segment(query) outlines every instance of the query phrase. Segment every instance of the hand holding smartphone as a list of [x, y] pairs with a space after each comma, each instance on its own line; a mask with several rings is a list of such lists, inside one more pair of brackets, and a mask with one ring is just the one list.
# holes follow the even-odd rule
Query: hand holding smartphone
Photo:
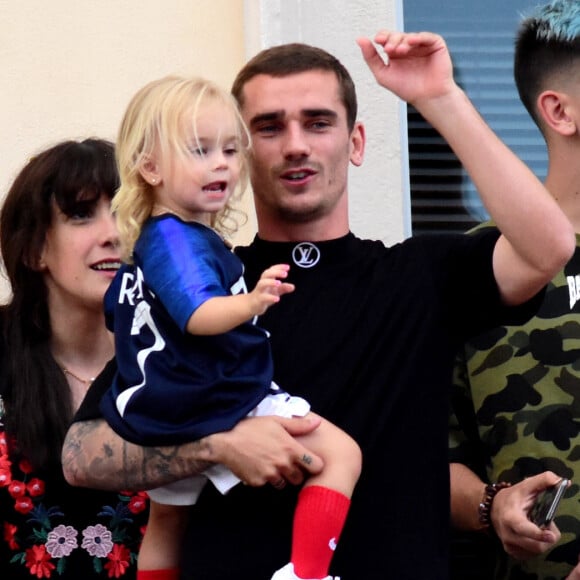
[[548, 527], [555, 517], [556, 511], [562, 497], [569, 484], [569, 479], [563, 478], [559, 483], [539, 494], [534, 505], [530, 511], [529, 515], [529, 519], [539, 527], [544, 528]]

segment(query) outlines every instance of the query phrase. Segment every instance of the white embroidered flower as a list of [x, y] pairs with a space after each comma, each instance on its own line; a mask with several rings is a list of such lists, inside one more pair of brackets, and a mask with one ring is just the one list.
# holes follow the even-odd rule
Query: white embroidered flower
[[83, 530], [82, 534], [83, 536], [82, 548], [86, 549], [91, 556], [96, 556], [102, 558], [106, 557], [111, 551], [113, 547], [112, 536], [111, 532], [104, 526], [98, 523], [96, 526], [89, 526]]
[[71, 555], [69, 554], [78, 547], [77, 537], [79, 533], [71, 526], [59, 525], [50, 532], [48, 534], [45, 546], [48, 553], [54, 558], [60, 558]]

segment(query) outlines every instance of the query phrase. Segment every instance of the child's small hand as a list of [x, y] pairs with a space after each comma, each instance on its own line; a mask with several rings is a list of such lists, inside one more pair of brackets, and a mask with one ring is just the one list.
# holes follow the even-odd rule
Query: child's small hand
[[290, 266], [286, 264], [277, 264], [266, 269], [262, 274], [255, 288], [250, 294], [252, 296], [255, 306], [255, 313], [258, 315], [262, 314], [272, 305], [279, 302], [281, 296], [294, 291], [295, 287], [293, 284], [281, 281], [288, 276]]

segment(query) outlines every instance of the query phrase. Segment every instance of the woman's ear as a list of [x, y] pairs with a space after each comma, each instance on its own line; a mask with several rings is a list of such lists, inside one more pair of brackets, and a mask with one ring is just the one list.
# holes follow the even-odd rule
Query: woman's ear
[[47, 269], [47, 265], [45, 260], [45, 256], [47, 249], [47, 241], [45, 240], [40, 251], [37, 255], [32, 255], [24, 256], [24, 262], [27, 267], [34, 271], [38, 272], [42, 272]]
[[564, 136], [570, 136], [577, 132], [576, 108], [567, 94], [555, 91], [544, 91], [538, 96], [536, 104], [539, 116], [544, 125], [552, 131]]
[[140, 174], [146, 182], [153, 186], [159, 185], [161, 183], [162, 179], [159, 171], [159, 167], [155, 159], [151, 156], [146, 156], [141, 163], [139, 167], [139, 172]]

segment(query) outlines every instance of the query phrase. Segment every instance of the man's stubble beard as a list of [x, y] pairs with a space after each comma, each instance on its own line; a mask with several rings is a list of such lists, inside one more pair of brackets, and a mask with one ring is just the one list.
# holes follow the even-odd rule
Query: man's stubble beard
[[308, 209], [300, 209], [300, 210], [289, 207], [276, 207], [277, 216], [283, 221], [295, 224], [302, 224], [314, 221], [325, 214], [324, 210], [319, 206]]

